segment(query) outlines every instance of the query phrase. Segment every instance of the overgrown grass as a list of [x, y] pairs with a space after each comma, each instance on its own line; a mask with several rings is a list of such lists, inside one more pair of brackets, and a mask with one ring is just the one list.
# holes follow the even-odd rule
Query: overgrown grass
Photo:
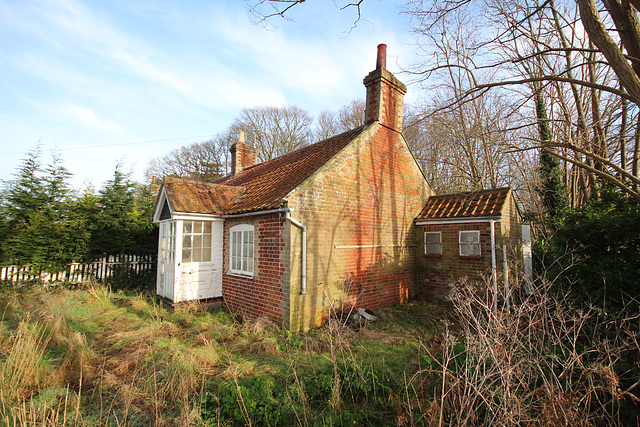
[[337, 320], [328, 327], [302, 334], [293, 334], [262, 318], [242, 322], [222, 309], [210, 311], [184, 310], [171, 313], [160, 307], [151, 295], [114, 291], [102, 285], [93, 284], [82, 288], [4, 288], [0, 294], [0, 425], [300, 425], [351, 425], [355, 422], [394, 424], [397, 417], [394, 400], [403, 394], [405, 379], [415, 374], [419, 368], [422, 340], [438, 329], [438, 318], [419, 314], [442, 309], [417, 303], [383, 311], [379, 322], [350, 327]]
[[451, 302], [416, 302], [380, 311], [378, 322], [359, 323], [336, 317], [323, 328], [303, 334], [289, 333], [263, 318], [243, 322], [222, 309], [210, 311], [186, 310], [170, 313], [159, 306], [151, 295], [113, 291], [99, 284], [80, 288], [5, 288], [0, 293], [0, 425], [89, 425], [103, 426], [194, 425], [336, 425], [624, 425], [638, 420], [632, 377], [639, 373], [637, 335], [624, 324], [615, 324], [616, 335], [603, 342], [602, 320], [570, 308], [564, 301], [532, 299], [520, 302], [511, 313], [493, 313], [490, 298], [470, 287], [461, 287]]

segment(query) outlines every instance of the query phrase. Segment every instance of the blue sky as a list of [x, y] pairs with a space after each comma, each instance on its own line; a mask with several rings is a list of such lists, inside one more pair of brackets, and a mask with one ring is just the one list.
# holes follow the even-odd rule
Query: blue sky
[[294, 104], [315, 114], [324, 109], [336, 110], [356, 98], [364, 97], [363, 77], [375, 67], [376, 46], [380, 43], [388, 44], [388, 68], [403, 80], [399, 66], [408, 67], [413, 60], [408, 18], [400, 14], [396, 2], [388, 0], [369, 0], [363, 6], [364, 19], [347, 35], [355, 16], [352, 10], [340, 12], [330, 0], [311, 0], [293, 10], [292, 21], [271, 20], [278, 27], [269, 29], [251, 22], [255, 20], [242, 0], [165, 1], [112, 0], [107, 1], [69, 0], [0, 0], [0, 180], [10, 179], [21, 159], [40, 141], [45, 164], [50, 160], [49, 150], [57, 146], [66, 167], [74, 174], [72, 185], [78, 189], [88, 182], [99, 188], [111, 176], [118, 160], [141, 182], [149, 159], [163, 155], [176, 148], [209, 138], [227, 128], [242, 107]]

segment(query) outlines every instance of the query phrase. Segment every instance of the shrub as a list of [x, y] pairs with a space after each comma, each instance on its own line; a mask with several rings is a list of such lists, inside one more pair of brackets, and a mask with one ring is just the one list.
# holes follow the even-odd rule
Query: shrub
[[637, 295], [637, 284], [640, 280], [640, 205], [630, 197], [610, 188], [601, 188], [600, 197], [589, 201], [578, 209], [565, 211], [564, 215], [554, 220], [551, 225], [554, 232], [538, 241], [535, 247], [540, 272], [546, 274], [559, 285], [561, 295], [565, 290], [570, 290], [574, 296], [607, 310], [620, 308], [629, 300], [628, 296]]
[[122, 263], [114, 265], [110, 276], [104, 281], [114, 289], [148, 291], [155, 289], [156, 269], [147, 269], [139, 271], [135, 271], [129, 261], [126, 261]]
[[[639, 400], [631, 392], [639, 372], [637, 361], [640, 348], [637, 338], [638, 321], [624, 314], [620, 318], [603, 320], [595, 310], [573, 305], [571, 301], [548, 292], [548, 286], [540, 288], [519, 304], [514, 304], [512, 312], [493, 312], [493, 296], [488, 285], [463, 282], [457, 285], [452, 298], [460, 328], [457, 332], [447, 330], [441, 350], [438, 354], [425, 346], [425, 352], [440, 365], [435, 369], [431, 366], [419, 373], [420, 383], [434, 387], [436, 395], [432, 407], [421, 406], [422, 416], [432, 422], [454, 426], [473, 425], [631, 425], [637, 423], [640, 415], [633, 403]], [[461, 338], [466, 345], [460, 345]]]

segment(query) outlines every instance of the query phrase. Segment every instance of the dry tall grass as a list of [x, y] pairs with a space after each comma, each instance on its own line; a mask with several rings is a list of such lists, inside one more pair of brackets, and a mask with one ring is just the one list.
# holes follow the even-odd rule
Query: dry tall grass
[[8, 400], [22, 400], [40, 388], [47, 374], [45, 352], [50, 336], [44, 327], [38, 323], [33, 323], [27, 319], [20, 322], [16, 330], [10, 337], [10, 350], [4, 362], [0, 368], [0, 398]]
[[[451, 298], [458, 318], [456, 328], [446, 328], [439, 346], [424, 345], [423, 350], [431, 356], [432, 365], [415, 375], [409, 385], [417, 396], [424, 392], [436, 394], [433, 401], [415, 399], [410, 402], [409, 413], [423, 415], [419, 421], [434, 425], [461, 426], [480, 425], [503, 426], [526, 425], [559, 426], [626, 425], [634, 417], [624, 413], [624, 406], [640, 403], [632, 390], [636, 384], [624, 390], [618, 374], [625, 353], [627, 362], [639, 354], [637, 322], [620, 316], [602, 317], [593, 309], [579, 309], [565, 296], [552, 295], [547, 287], [542, 287], [517, 304], [511, 304], [511, 311], [494, 311], [494, 296], [487, 285], [463, 281], [457, 285]], [[630, 368], [638, 373], [637, 366]]]
[[[93, 284], [85, 289], [70, 291], [63, 289], [24, 291], [23, 300], [12, 297], [18, 293], [5, 292], [6, 299], [0, 299], [0, 311], [5, 312], [0, 337], [0, 425], [21, 426], [94, 425], [146, 425], [151, 419], [158, 425], [193, 425], [193, 421], [199, 418], [199, 400], [205, 377], [215, 372], [220, 359], [218, 348], [212, 343], [190, 346], [184, 331], [162, 318], [161, 310], [148, 298], [116, 296], [108, 287]], [[12, 322], [17, 322], [15, 328], [5, 326]]]

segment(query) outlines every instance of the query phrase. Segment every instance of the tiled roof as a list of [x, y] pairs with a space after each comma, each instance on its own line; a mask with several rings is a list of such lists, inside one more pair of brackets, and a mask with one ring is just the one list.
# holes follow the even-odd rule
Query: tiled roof
[[478, 217], [491, 217], [500, 216], [510, 191], [510, 187], [502, 188], [433, 196], [429, 198], [422, 211], [417, 218], [418, 220]]
[[222, 178], [210, 183], [174, 178], [165, 178], [164, 184], [172, 209], [177, 212], [217, 214], [231, 214], [280, 208], [285, 197], [356, 138], [364, 133], [371, 125], [364, 125], [359, 127], [260, 164], [250, 167], [235, 175]]
[[172, 209], [176, 212], [198, 213], [221, 214], [247, 190], [242, 187], [202, 182], [169, 177], [165, 177], [164, 184]]
[[303, 182], [353, 140], [365, 132], [371, 125], [364, 125], [357, 128], [335, 136], [279, 157], [246, 169], [238, 174], [217, 180], [215, 183], [231, 186], [241, 186], [246, 188], [246, 192], [231, 206], [224, 212], [230, 214], [269, 209], [279, 208], [282, 204], [284, 197]]

